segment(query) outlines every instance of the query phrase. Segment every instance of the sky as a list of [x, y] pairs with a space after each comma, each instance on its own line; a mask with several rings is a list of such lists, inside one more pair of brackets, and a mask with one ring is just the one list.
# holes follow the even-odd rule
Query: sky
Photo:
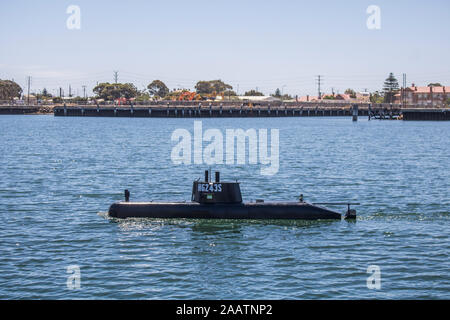
[[[47, 1], [1, 0], [0, 5], [0, 79], [12, 79], [26, 89], [27, 77], [31, 75], [31, 92], [37, 92], [45, 87], [51, 94], [57, 94], [59, 86], [68, 94], [70, 84], [73, 94], [81, 95], [84, 85], [89, 95], [97, 82], [114, 82], [113, 72], [118, 71], [118, 82], [132, 82], [142, 91], [152, 80], [161, 79], [171, 88], [193, 89], [197, 81], [220, 79], [231, 85], [239, 94], [254, 88], [271, 95], [278, 87], [283, 93], [294, 95], [317, 95], [317, 74], [322, 76], [322, 92], [343, 92], [348, 88], [363, 91], [381, 90], [385, 78], [393, 71], [401, 86], [403, 72], [407, 74], [407, 84], [425, 85], [434, 81], [450, 86], [450, 44], [448, 35], [450, 28], [450, 0], [433, 0], [425, 1], [409, 0], [283, 1], [248, 0], [208, 1], [149, 1], [59, 0]], [[370, 5], [377, 5], [380, 11], [380, 29], [368, 29], [367, 21], [373, 15], [366, 12]], [[66, 25], [72, 14], [66, 12], [71, 4], [80, 8], [80, 29], [70, 29]]]

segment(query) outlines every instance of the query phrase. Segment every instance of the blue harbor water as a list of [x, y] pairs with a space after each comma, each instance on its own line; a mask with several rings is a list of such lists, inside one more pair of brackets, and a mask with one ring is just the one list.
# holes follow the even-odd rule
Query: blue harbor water
[[[131, 200], [189, 200], [192, 180], [201, 176], [208, 165], [173, 165], [170, 156], [173, 145], [171, 134], [176, 128], [184, 128], [193, 133], [193, 119], [82, 118], [43, 116], [1, 116], [0, 121], [0, 220], [0, 299], [258, 299], [372, 299], [450, 298], [450, 168], [450, 122], [367, 121], [364, 117], [354, 124], [349, 117], [337, 118], [203, 119], [203, 128], [218, 128], [225, 134], [225, 128], [280, 128], [280, 169], [274, 176], [262, 176], [258, 165], [222, 165], [211, 168], [221, 170], [222, 180], [240, 179], [244, 200], [295, 200], [301, 192], [307, 202], [360, 202], [357, 221], [230, 221], [156, 220], [134, 219], [115, 221], [106, 218], [110, 203], [123, 199], [123, 189], [131, 190]], [[81, 274], [81, 288], [72, 290], [67, 287], [67, 266], [79, 265]], [[381, 289], [367, 289], [367, 267], [377, 265], [381, 271]], [[344, 207], [332, 207], [343, 213]]]

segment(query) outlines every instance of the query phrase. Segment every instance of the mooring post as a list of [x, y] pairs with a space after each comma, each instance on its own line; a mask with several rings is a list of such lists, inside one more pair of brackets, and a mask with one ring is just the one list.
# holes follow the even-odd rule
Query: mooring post
[[222, 115], [223, 103], [220, 103], [220, 115]]
[[125, 197], [125, 202], [129, 202], [130, 194], [129, 190], [125, 189], [124, 193]]
[[97, 101], [96, 103], [97, 109], [97, 113], [99, 113], [99, 105]]
[[270, 102], [268, 105], [268, 113], [270, 116]]
[[210, 101], [209, 106], [209, 115], [212, 116], [212, 104]]
[[372, 104], [370, 103], [369, 102], [368, 109], [368, 120], [370, 121], [371, 120], [371, 116], [372, 110], [371, 111], [372, 107], [371, 109]]
[[64, 104], [64, 116], [68, 115], [67, 114], [67, 108], [65, 102]]
[[352, 116], [352, 121], [357, 121], [358, 119], [358, 105], [356, 104], [354, 104], [352, 109], [352, 113], [353, 117]]

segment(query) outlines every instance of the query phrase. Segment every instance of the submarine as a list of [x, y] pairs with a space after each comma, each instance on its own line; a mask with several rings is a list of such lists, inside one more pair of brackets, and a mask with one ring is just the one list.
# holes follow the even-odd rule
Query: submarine
[[266, 202], [260, 199], [253, 202], [243, 202], [239, 182], [220, 182], [220, 172], [215, 172], [215, 182], [210, 181], [210, 173], [206, 170], [204, 181], [197, 180], [193, 182], [191, 202], [129, 202], [130, 192], [125, 189], [125, 201], [113, 203], [110, 207], [108, 213], [109, 217], [122, 219], [127, 218], [164, 218], [205, 219], [276, 219], [295, 220], [299, 219], [306, 220], [331, 219], [356, 219], [356, 210], [350, 209], [350, 205], [360, 203], [326, 203], [331, 205], [344, 204], [348, 205], [348, 210], [344, 215], [314, 203], [303, 202], [303, 195], [299, 196], [299, 201], [281, 202]]

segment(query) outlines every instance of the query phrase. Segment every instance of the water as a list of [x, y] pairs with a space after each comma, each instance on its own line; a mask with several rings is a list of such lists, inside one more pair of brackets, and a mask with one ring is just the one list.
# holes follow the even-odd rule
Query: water
[[[193, 132], [193, 119], [57, 118], [50, 116], [1, 116], [0, 121], [1, 142], [0, 147], [0, 292], [0, 299], [124, 298], [131, 299], [246, 299], [375, 298], [384, 299], [413, 298], [450, 299], [449, 253], [450, 173], [450, 122], [368, 121], [362, 117], [356, 124], [347, 118], [203, 119], [204, 128], [253, 128], [280, 128], [280, 171], [272, 177], [259, 175], [259, 166], [218, 166], [224, 179], [240, 178], [245, 199], [294, 200], [301, 193], [310, 202], [351, 200], [360, 202], [357, 222], [338, 221], [294, 222], [266, 221], [110, 220], [104, 215], [111, 202], [122, 199], [124, 188], [131, 189], [131, 200], [190, 199], [191, 180], [200, 176], [207, 165], [173, 166], [170, 160], [172, 130], [183, 127]], [[81, 288], [73, 291], [66, 286], [69, 265], [79, 265], [81, 272]], [[368, 265], [379, 265], [381, 272], [381, 289], [367, 289]]]

